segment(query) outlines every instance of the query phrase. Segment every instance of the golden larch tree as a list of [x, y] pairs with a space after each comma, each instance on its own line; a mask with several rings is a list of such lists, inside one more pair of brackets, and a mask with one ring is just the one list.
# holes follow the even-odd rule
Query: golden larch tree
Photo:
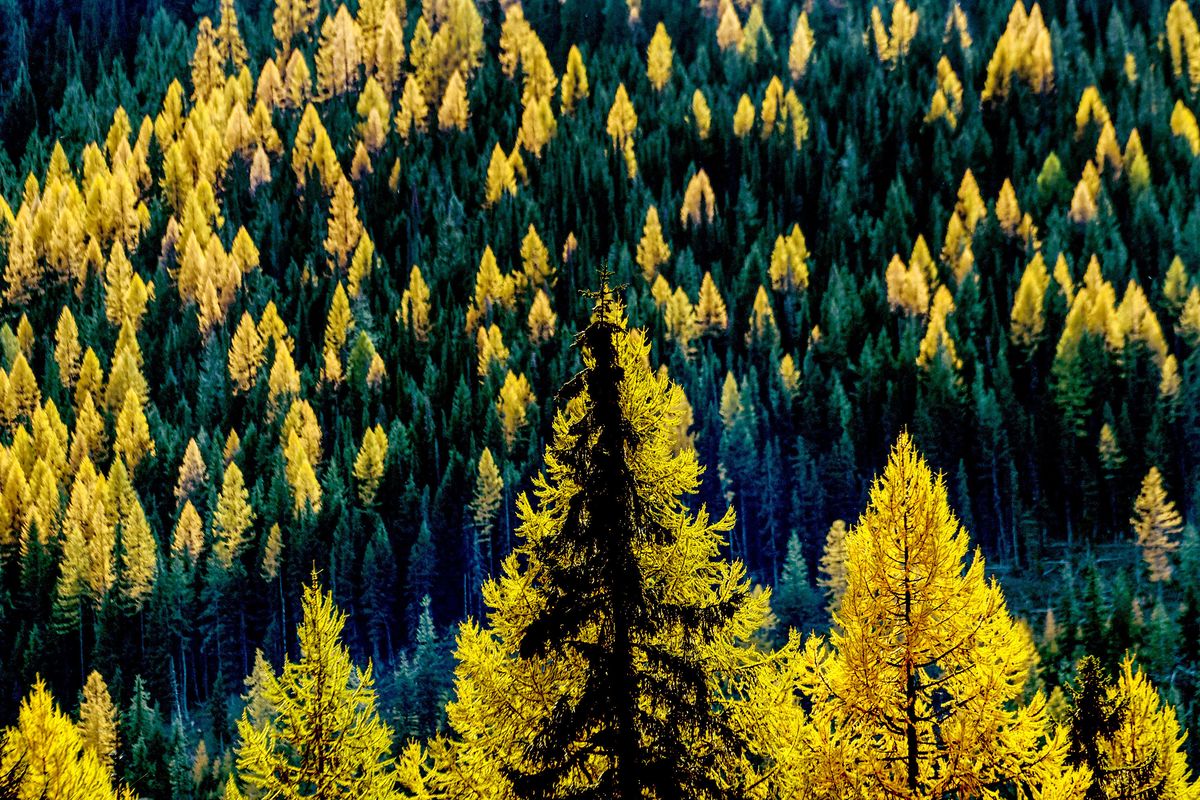
[[647, 76], [656, 92], [661, 92], [670, 80], [672, 73], [674, 54], [671, 39], [666, 30], [664, 24], [660, 21], [657, 25], [647, 49]]
[[242, 471], [234, 461], [226, 466], [212, 521], [213, 553], [224, 570], [230, 570], [250, 539], [250, 531], [255, 519], [255, 512], [250, 502]]
[[259, 335], [258, 328], [247, 311], [243, 313], [231, 342], [228, 354], [228, 371], [234, 395], [248, 392], [256, 383], [260, 372], [265, 362], [265, 343]]
[[815, 636], [806, 645], [807, 673], [802, 685], [822, 721], [833, 729], [818, 741], [816, 759], [826, 760], [813, 782], [835, 778], [831, 790], [853, 785], [864, 793], [909, 798], [973, 796], [1007, 786], [1038, 788], [1048, 776], [1060, 776], [1065, 740], [1050, 735], [1043, 694], [1026, 695], [1026, 685], [1035, 656], [1031, 639], [1009, 613], [998, 584], [985, 578], [983, 558], [978, 551], [968, 557], [967, 535], [949, 508], [944, 480], [931, 472], [907, 433], [901, 433], [883, 473], [873, 482], [867, 509], [846, 539], [847, 584], [827, 643]]
[[1169, 556], [1179, 547], [1178, 536], [1182, 528], [1182, 520], [1172, 501], [1168, 498], [1163, 482], [1162, 476], [1157, 467], [1152, 466], [1144, 478], [1134, 505], [1134, 515], [1130, 521], [1136, 535], [1136, 540], [1149, 570], [1150, 580], [1154, 582], [1169, 582], [1173, 571]]
[[392, 732], [377, 712], [372, 670], [355, 668], [341, 639], [347, 617], [336, 608], [331, 595], [318, 587], [315, 576], [304, 588], [301, 621], [297, 629], [300, 655], [298, 661], [285, 660], [280, 674], [263, 673], [262, 696], [272, 711], [259, 720], [252, 719], [249, 708], [238, 722], [239, 741], [236, 748], [236, 779], [230, 778], [236, 793], [238, 784], [262, 797], [288, 797], [335, 798], [351, 796], [365, 800], [389, 800], [396, 796], [391, 769]]
[[658, 268], [670, 258], [670, 249], [663, 237], [663, 233], [659, 215], [655, 206], [651, 205], [647, 210], [643, 230], [643, 234], [638, 244], [636, 254], [636, 261], [641, 268], [643, 276], [647, 282], [652, 282], [658, 272]]
[[807, 70], [815, 45], [815, 38], [809, 22], [807, 11], [802, 11], [795, 21], [788, 53], [788, 64], [791, 77], [794, 82], [799, 82]]
[[589, 89], [587, 73], [580, 51], [576, 45], [572, 45], [568, 54], [567, 64], [561, 80], [561, 102], [562, 114], [572, 115], [578, 102], [589, 97]]
[[[35, 800], [39, 798], [58, 798], [71, 800], [118, 800], [118, 794], [113, 786], [111, 776], [100, 755], [86, 744], [84, 737], [69, 717], [61, 711], [42, 680], [38, 678], [29, 694], [21, 703], [15, 726], [4, 730], [0, 743], [0, 775], [15, 776], [14, 797], [18, 800]], [[122, 791], [121, 798], [131, 797]]]
[[118, 734], [118, 712], [113, 702], [107, 685], [99, 672], [94, 670], [88, 676], [83, 689], [79, 710], [79, 720], [76, 726], [84, 745], [93, 752], [110, 776], [113, 774], [113, 766], [119, 743]]
[[335, 13], [327, 17], [321, 28], [320, 43], [316, 56], [318, 97], [328, 99], [356, 91], [361, 80], [362, 66], [362, 44], [358, 24], [344, 5], [339, 5]]
[[364, 431], [362, 442], [354, 462], [353, 473], [359, 484], [359, 497], [365, 505], [373, 504], [385, 469], [388, 451], [388, 436], [382, 426], [377, 425]]
[[455, 70], [447, 84], [443, 99], [438, 111], [438, 122], [440, 131], [458, 130], [462, 132], [466, 130], [470, 114], [466, 86], [460, 71]]

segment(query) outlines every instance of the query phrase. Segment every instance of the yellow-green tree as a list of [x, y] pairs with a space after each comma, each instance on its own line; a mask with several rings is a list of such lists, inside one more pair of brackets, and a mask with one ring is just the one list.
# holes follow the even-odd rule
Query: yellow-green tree
[[647, 75], [656, 92], [661, 92], [670, 80], [672, 73], [674, 54], [671, 38], [661, 20], [657, 25], [647, 49]]
[[363, 503], [369, 505], [373, 503], [385, 469], [388, 450], [388, 437], [382, 426], [377, 425], [364, 432], [363, 440], [355, 460], [353, 470], [354, 476], [359, 482], [359, 496]]
[[214, 544], [212, 551], [226, 571], [231, 568], [250, 538], [249, 531], [254, 522], [255, 514], [249, 500], [249, 494], [246, 488], [243, 473], [236, 463], [231, 462], [226, 467], [212, 522]]
[[847, 583], [828, 643], [814, 636], [804, 651], [808, 670], [802, 685], [814, 708], [820, 734], [814, 757], [823, 764], [813, 775], [813, 792], [852, 790], [854, 794], [908, 798], [984, 796], [1010, 787], [1039, 789], [1046, 779], [1061, 777], [1065, 740], [1048, 731], [1045, 697], [1039, 692], [1027, 700], [1026, 687], [1035, 653], [1029, 636], [1009, 613], [999, 586], [984, 577], [984, 560], [978, 551], [968, 557], [968, 537], [949, 507], [944, 479], [932, 473], [907, 433], [901, 433], [883, 473], [873, 482], [867, 509], [847, 538]]
[[113, 702], [106, 683], [98, 671], [93, 670], [88, 676], [83, 689], [79, 710], [79, 720], [76, 726], [85, 746], [95, 754], [111, 777], [115, 757], [118, 747], [117, 710]]
[[1143, 480], [1139, 494], [1135, 501], [1133, 517], [1130, 521], [1149, 571], [1150, 580], [1156, 582], [1169, 581], [1172, 575], [1170, 556], [1179, 546], [1178, 536], [1182, 526], [1182, 520], [1172, 501], [1168, 498], [1163, 482], [1162, 476], [1157, 467], [1152, 466]]
[[[84, 737], [69, 717], [59, 709], [40, 677], [30, 693], [21, 704], [15, 726], [4, 731], [0, 746], [0, 776], [15, 777], [13, 800], [117, 800], [118, 796], [102, 757], [87, 744]], [[124, 790], [120, 796], [124, 799], [130, 796]]]
[[389, 753], [393, 734], [377, 712], [371, 667], [363, 670], [353, 665], [341, 638], [346, 618], [336, 607], [331, 595], [318, 587], [315, 577], [303, 590], [301, 622], [297, 630], [300, 654], [298, 661], [286, 660], [279, 676], [263, 669], [261, 694], [271, 712], [253, 720], [249, 708], [238, 722], [237, 769], [236, 783], [263, 797], [329, 800], [352, 797], [368, 800], [391, 800], [396, 797]]
[[423, 775], [413, 766], [422, 754], [410, 747], [402, 774], [437, 796], [483, 796], [722, 797], [746, 791], [754, 771], [743, 758], [749, 746], [728, 716], [730, 680], [761, 658], [742, 641], [767, 618], [766, 597], [752, 596], [741, 564], [721, 559], [721, 534], [733, 528], [732, 512], [715, 521], [704, 510], [692, 513], [682, 501], [699, 487], [700, 468], [693, 448], [674, 449], [682, 389], [648, 367], [649, 344], [640, 331], [630, 331], [604, 298], [580, 338], [584, 368], [563, 393], [543, 471], [534, 481], [535, 500], [518, 499], [520, 545], [504, 562], [502, 576], [484, 585], [487, 624], [467, 623], [459, 637], [456, 698], [448, 708], [453, 739], [433, 745], [432, 772]]

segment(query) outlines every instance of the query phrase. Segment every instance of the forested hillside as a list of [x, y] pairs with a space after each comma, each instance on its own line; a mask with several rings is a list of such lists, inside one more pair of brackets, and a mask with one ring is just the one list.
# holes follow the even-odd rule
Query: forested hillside
[[[0, 729], [0, 798], [561, 797], [719, 797], [880, 796], [1197, 797], [1186, 768], [1200, 752], [1200, 645], [1200, 11], [1186, 0], [1022, 4], [830, 0], [143, 0], [0, 0]], [[338, 736], [314, 746], [312, 714], [323, 714]], [[901, 618], [882, 597], [908, 598]]]

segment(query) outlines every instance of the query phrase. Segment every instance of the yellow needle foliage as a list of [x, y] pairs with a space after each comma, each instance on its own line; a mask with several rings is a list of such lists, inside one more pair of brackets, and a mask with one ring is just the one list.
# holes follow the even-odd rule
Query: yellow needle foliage
[[981, 553], [968, 554], [968, 537], [949, 507], [944, 479], [932, 473], [907, 433], [900, 434], [884, 471], [872, 484], [867, 509], [846, 539], [846, 587], [827, 643], [821, 636], [810, 639], [805, 650], [806, 674], [802, 687], [813, 703], [813, 790], [839, 792], [853, 786], [864, 796], [943, 798], [984, 795], [1001, 787], [1034, 788], [1061, 775], [1064, 738], [1050, 734], [1043, 694], [1026, 695], [1030, 667], [1035, 657], [1031, 640], [1008, 611], [999, 585], [985, 578]]
[[666, 30], [664, 24], [660, 21], [657, 25], [647, 49], [647, 75], [654, 90], [660, 93], [671, 79], [674, 56], [671, 39]]
[[1010, 337], [1014, 343], [1025, 348], [1032, 348], [1041, 338], [1046, 324], [1043, 309], [1045, 295], [1050, 283], [1050, 279], [1042, 254], [1038, 251], [1026, 267], [1015, 295], [1011, 314]]
[[1023, 0], [1015, 0], [1004, 32], [998, 41], [988, 66], [981, 101], [985, 103], [1008, 97], [1014, 77], [1024, 81], [1035, 94], [1046, 94], [1054, 89], [1054, 69], [1050, 33], [1044, 22], [1040, 7], [1036, 2], [1027, 12]]
[[652, 282], [658, 273], [658, 268], [670, 258], [670, 249], [663, 237], [661, 222], [656, 207], [652, 205], [647, 208], [642, 237], [638, 244], [636, 254], [636, 261], [641, 268], [644, 279], [648, 282]]
[[38, 678], [28, 696], [21, 702], [15, 726], [4, 730], [0, 746], [0, 775], [16, 776], [14, 800], [39, 800], [43, 798], [62, 798], [66, 800], [132, 800], [132, 794], [122, 788], [120, 795], [113, 787], [110, 772], [100, 754], [86, 744], [85, 738], [66, 714], [61, 711], [42, 680]]
[[1169, 557], [1179, 546], [1178, 536], [1182, 528], [1182, 520], [1172, 501], [1167, 496], [1162, 477], [1157, 467], [1152, 466], [1142, 481], [1141, 488], [1134, 505], [1134, 515], [1130, 522], [1136, 535], [1136, 539], [1148, 568], [1150, 580], [1154, 582], [1170, 581], [1173, 570]]
[[809, 22], [807, 11], [802, 11], [798, 17], [794, 26], [788, 56], [788, 61], [790, 76], [794, 82], [800, 81], [808, 68], [815, 45], [815, 38]]
[[[584, 694], [595, 691], [583, 653], [614, 645], [608, 599], [596, 595], [594, 620], [566, 639], [553, 641], [554, 653], [531, 652], [521, 644], [560, 591], [555, 575], [581, 566], [551, 563], [571, 529], [572, 509], [603, 500], [582, 494], [575, 471], [578, 431], [600, 403], [583, 385], [558, 411], [542, 474], [535, 479], [533, 500], [523, 494], [516, 504], [520, 521], [517, 551], [505, 558], [502, 574], [484, 585], [487, 620], [466, 622], [458, 639], [456, 698], [448, 707], [451, 739], [434, 741], [428, 751], [414, 745], [401, 759], [402, 782], [421, 785], [419, 796], [466, 796], [480, 788], [489, 799], [513, 795], [511, 778], [547, 766], [530, 758], [538, 733], [570, 713], [599, 714], [599, 728], [570, 743], [565, 770], [549, 764], [555, 793], [592, 791], [641, 766], [621, 761], [603, 732], [616, 729], [612, 718], [626, 711], [620, 704], [579, 705]], [[726, 714], [736, 728], [762, 718], [762, 707], [735, 712], [757, 668], [771, 662], [744, 642], [767, 616], [766, 595], [751, 596], [742, 565], [720, 558], [720, 536], [733, 527], [732, 512], [715, 521], [704, 510], [693, 514], [680, 499], [698, 490], [700, 470], [694, 449], [673, 450], [681, 389], [648, 366], [649, 345], [639, 331], [627, 331], [602, 309], [584, 337], [584, 376], [615, 375], [621, 386], [609, 395], [630, 429], [639, 432], [623, 460], [631, 474], [629, 484], [666, 538], [637, 533], [628, 546], [640, 577], [621, 592], [639, 592], [653, 608], [661, 603], [707, 609], [722, 608], [721, 621], [701, 633], [671, 623], [657, 632], [634, 630], [630, 644], [639, 652], [663, 654], [635, 661], [629, 708], [645, 747], [635, 757], [647, 762], [665, 749], [679, 756], [656, 770], [641, 772], [646, 781], [667, 782], [703, 775], [723, 786], [747, 787], [759, 777], [737, 747], [724, 747], [686, 723], [663, 720], [653, 709], [667, 671], [682, 660], [704, 677], [694, 700], [708, 713]], [[620, 368], [614, 372], [596, 365], [610, 357]], [[712, 797], [712, 793], [685, 793], [690, 797]], [[611, 345], [608, 356], [597, 351]]]
[[388, 436], [382, 426], [377, 425], [366, 430], [359, 450], [354, 462], [353, 473], [359, 484], [359, 497], [366, 506], [373, 504], [385, 469], [388, 450]]
[[273, 712], [255, 722], [248, 711], [238, 720], [237, 783], [231, 782], [236, 797], [241, 797], [236, 783], [260, 797], [354, 797], [363, 800], [391, 800], [395, 797], [389, 752], [393, 733], [378, 713], [371, 669], [356, 669], [341, 638], [347, 617], [336, 608], [331, 595], [317, 587], [315, 576], [303, 593], [301, 622], [297, 629], [300, 654], [298, 661], [286, 660], [278, 676], [264, 669], [262, 696]]

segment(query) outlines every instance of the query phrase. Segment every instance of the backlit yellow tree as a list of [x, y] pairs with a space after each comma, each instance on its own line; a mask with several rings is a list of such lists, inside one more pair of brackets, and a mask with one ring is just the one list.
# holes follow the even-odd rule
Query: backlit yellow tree
[[932, 474], [907, 433], [901, 433], [883, 473], [873, 482], [867, 509], [846, 539], [847, 584], [827, 643], [817, 636], [809, 640], [805, 654], [809, 672], [801, 683], [825, 729], [819, 727], [814, 738], [816, 762], [825, 762], [812, 776], [812, 790], [842, 791], [849, 786], [866, 795], [933, 798], [977, 796], [1006, 787], [1040, 787], [1048, 777], [1060, 777], [1064, 740], [1049, 732], [1044, 695], [1025, 693], [1034, 652], [1031, 638], [1008, 612], [999, 585], [985, 578], [983, 557], [977, 550], [969, 556], [967, 535], [949, 508], [944, 480]]

